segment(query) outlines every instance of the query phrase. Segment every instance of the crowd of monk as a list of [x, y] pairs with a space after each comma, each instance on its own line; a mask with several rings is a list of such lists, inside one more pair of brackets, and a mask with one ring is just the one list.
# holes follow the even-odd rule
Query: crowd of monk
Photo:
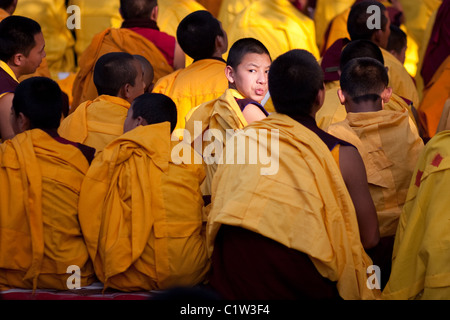
[[[450, 0], [339, 0], [195, 0], [101, 0], [0, 0], [0, 292], [16, 288], [68, 290], [68, 266], [79, 266], [82, 287], [101, 281], [105, 289], [127, 292], [165, 291], [177, 288], [199, 288], [221, 299], [279, 300], [316, 299], [336, 300], [417, 299], [450, 299], [449, 230], [445, 191], [450, 182]], [[260, 150], [277, 159], [277, 169], [269, 172]], [[70, 29], [68, 19], [79, 19], [79, 28]], [[72, 17], [66, 8], [80, 8]], [[258, 161], [251, 161], [258, 150]]]

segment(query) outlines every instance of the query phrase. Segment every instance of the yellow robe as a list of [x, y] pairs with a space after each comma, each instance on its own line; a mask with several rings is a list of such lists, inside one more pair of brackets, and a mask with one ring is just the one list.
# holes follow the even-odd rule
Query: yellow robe
[[[340, 89], [339, 82], [335, 81], [326, 89], [324, 102], [322, 106], [316, 114], [316, 122], [319, 128], [326, 131], [330, 125], [339, 122], [344, 121], [347, 115], [347, 112], [344, 105], [341, 105], [337, 93], [338, 89]], [[419, 128], [416, 119], [415, 108], [412, 106], [407, 104], [401, 97], [394, 93], [393, 92], [388, 103], [384, 104], [384, 109], [387, 110], [399, 111], [408, 110], [408, 113], [417, 130]]]
[[91, 43], [82, 55], [79, 62], [80, 68], [74, 81], [73, 86], [73, 100], [71, 112], [77, 108], [82, 102], [95, 99], [98, 95], [93, 80], [93, 72], [96, 61], [103, 55], [107, 53], [116, 51], [127, 52], [131, 54], [139, 54], [147, 58], [151, 63], [154, 69], [154, 83], [162, 77], [174, 71], [159, 49], [150, 41], [133, 31], [125, 28], [117, 29], [109, 28], [98, 34], [95, 35]]
[[353, 0], [317, 0], [314, 14], [314, 18], [316, 30], [316, 40], [318, 45], [321, 50], [323, 46], [324, 36], [329, 24], [333, 18], [340, 14], [344, 11], [351, 7], [355, 1]]
[[[217, 166], [217, 161], [209, 161], [221, 156], [221, 152], [215, 148], [211, 150], [215, 142], [211, 142], [211, 140], [216, 141], [221, 144], [222, 149], [225, 145], [227, 140], [230, 136], [230, 132], [241, 129], [248, 125], [234, 97], [243, 98], [235, 89], [227, 89], [219, 98], [203, 103], [191, 111], [186, 118], [186, 130], [190, 133], [191, 143], [197, 152], [203, 156], [205, 161], [211, 162], [206, 165], [206, 177], [202, 185], [202, 191], [203, 195], [211, 195], [211, 185]], [[209, 132], [215, 133], [215, 139], [204, 135], [206, 130], [213, 130]], [[201, 147], [197, 145], [196, 141], [201, 138], [202, 140]], [[210, 160], [204, 158], [209, 156], [213, 157]], [[208, 154], [203, 154], [206, 148]]]
[[354, 145], [358, 150], [363, 160], [366, 170], [369, 189], [376, 208], [379, 223], [380, 237], [385, 237], [395, 235], [399, 218], [406, 196], [414, 169], [419, 155], [423, 148], [423, 142], [409, 116], [407, 110], [400, 111], [382, 110], [377, 112], [348, 113], [345, 121], [331, 125], [328, 129], [329, 133]]
[[68, 290], [67, 281], [72, 274], [66, 272], [69, 266], [75, 265], [80, 268], [81, 286], [90, 285], [95, 279], [94, 272], [80, 228], [77, 207], [81, 184], [90, 165], [80, 150], [73, 146], [60, 143], [40, 129], [34, 129], [20, 134], [0, 145], [0, 242], [2, 246], [0, 253], [0, 290], [12, 288], [25, 288], [29, 289], [46, 288], [61, 290]]
[[[214, 241], [221, 224], [236, 226], [248, 229], [308, 255], [322, 276], [336, 282], [340, 296], [345, 299], [376, 299], [380, 290], [370, 290], [367, 285], [367, 268], [373, 263], [362, 247], [355, 210], [338, 167], [329, 150], [317, 135], [286, 115], [274, 113], [262, 121], [254, 122], [246, 127], [241, 134], [246, 145], [245, 150], [261, 147], [270, 154], [279, 153], [279, 170], [266, 175], [262, 174], [263, 164], [257, 161], [253, 166], [249, 164], [249, 152], [245, 152], [246, 164], [232, 164], [227, 157], [227, 165], [220, 165], [214, 178], [212, 189], [212, 208], [209, 216], [207, 234], [208, 252], [212, 254]], [[278, 144], [261, 144], [252, 133], [253, 130], [267, 130], [274, 134], [279, 130]], [[232, 145], [228, 142], [227, 149]]]
[[304, 49], [310, 52], [319, 60], [319, 51], [316, 42], [314, 21], [299, 11], [287, 0], [259, 0], [251, 4], [237, 16], [228, 29], [228, 39], [230, 44], [243, 37], [252, 37], [261, 41], [268, 49], [273, 60], [282, 54], [292, 49]]
[[71, 141], [82, 143], [94, 148], [98, 151], [102, 151], [104, 147], [113, 140], [123, 134], [123, 125], [126, 118], [130, 103], [122, 98], [105, 95], [104, 94], [92, 101], [88, 101], [84, 103], [74, 112], [66, 117], [62, 122], [58, 130], [59, 135]]
[[120, 0], [98, 0], [94, 1], [86, 0], [69, 0], [68, 6], [75, 5], [80, 8], [80, 28], [74, 30], [76, 37], [74, 49], [78, 60], [84, 51], [89, 45], [96, 34], [101, 32], [108, 28], [120, 28], [123, 20], [120, 14], [119, 7], [120, 9]]
[[382, 294], [383, 299], [403, 300], [412, 299], [450, 300], [450, 266], [448, 262], [449, 249], [447, 245], [450, 241], [448, 229], [449, 198], [446, 193], [449, 187], [450, 175], [450, 131], [444, 131], [437, 134], [428, 142], [420, 156], [413, 176], [400, 220], [394, 245], [391, 276]]
[[222, 95], [228, 86], [228, 81], [225, 75], [225, 71], [226, 63], [215, 59], [204, 59], [198, 61], [183, 69], [180, 69], [160, 79], [156, 84], [152, 92], [165, 94], [171, 98], [175, 103], [177, 107], [177, 124], [176, 129], [181, 129], [185, 127], [185, 118], [189, 111], [202, 103], [215, 99]]
[[222, 0], [218, 15], [218, 19], [220, 20], [225, 31], [228, 32], [230, 26], [233, 22], [237, 15], [253, 2], [257, 0]]
[[67, 27], [67, 22], [68, 16], [66, 6], [64, 0], [19, 0], [14, 15], [22, 15], [33, 19], [41, 25], [46, 44], [45, 48], [46, 54], [46, 59], [51, 76], [54, 80], [58, 79], [58, 72], [70, 72], [75, 70], [75, 62], [74, 49], [75, 41], [71, 32]]
[[444, 61], [438, 69], [433, 77], [423, 91], [423, 98], [418, 110], [420, 121], [425, 130], [428, 137], [433, 137], [435, 134], [441, 117], [445, 102], [450, 96], [450, 55]]
[[218, 15], [221, 4], [224, 0], [197, 0], [197, 2], [198, 2], [214, 15], [216, 18]]
[[79, 203], [80, 221], [88, 250], [94, 264], [96, 275], [106, 286], [125, 291], [131, 291], [165, 289], [176, 286], [188, 286], [195, 285], [203, 281], [209, 268], [205, 239], [205, 235], [201, 233], [203, 202], [199, 187], [205, 175], [201, 164], [175, 164], [171, 159], [172, 148], [178, 143], [170, 140], [170, 124], [166, 122], [160, 124], [138, 127], [126, 133], [106, 147], [93, 161], [82, 186]]

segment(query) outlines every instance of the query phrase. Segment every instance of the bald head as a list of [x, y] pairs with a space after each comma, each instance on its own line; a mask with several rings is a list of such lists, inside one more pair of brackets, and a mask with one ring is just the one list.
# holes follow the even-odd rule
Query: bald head
[[133, 19], [149, 19], [151, 16], [153, 11], [157, 5], [157, 0], [120, 0], [120, 11], [122, 16], [124, 20]]

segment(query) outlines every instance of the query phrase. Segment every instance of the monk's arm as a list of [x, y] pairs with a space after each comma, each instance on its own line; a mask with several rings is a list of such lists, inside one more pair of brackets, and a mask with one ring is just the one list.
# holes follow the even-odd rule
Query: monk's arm
[[267, 117], [266, 116], [263, 112], [262, 112], [260, 108], [255, 105], [250, 103], [250, 104], [247, 105], [242, 112], [244, 117], [249, 125], [252, 122], [261, 120]]
[[3, 141], [9, 139], [13, 138], [15, 136], [10, 120], [12, 102], [14, 95], [15, 94], [9, 93], [0, 98], [0, 137], [1, 137]]
[[181, 69], [185, 67], [185, 57], [186, 57], [184, 52], [179, 45], [178, 42], [176, 42], [174, 56], [174, 70], [176, 70]]
[[378, 243], [380, 238], [378, 220], [376, 211], [369, 189], [365, 167], [362, 159], [357, 149], [351, 146], [341, 146], [340, 149], [339, 159], [341, 172], [344, 180], [354, 205], [356, 211], [360, 234], [361, 241], [365, 249], [369, 249], [375, 247]]

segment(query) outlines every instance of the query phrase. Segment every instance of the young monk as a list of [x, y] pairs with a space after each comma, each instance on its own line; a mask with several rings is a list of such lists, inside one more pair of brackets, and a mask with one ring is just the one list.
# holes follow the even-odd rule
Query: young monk
[[386, 110], [383, 105], [388, 102], [392, 93], [392, 88], [388, 87], [389, 79], [384, 65], [375, 59], [369, 58], [357, 58], [349, 61], [343, 69], [340, 81], [342, 87], [338, 91], [340, 103], [345, 106], [347, 113], [345, 121], [333, 124], [328, 128], [328, 132], [336, 137], [351, 143], [357, 148], [364, 162], [370, 191], [377, 212], [381, 241], [385, 251], [378, 257], [372, 255], [372, 259], [382, 270], [381, 284], [383, 288], [389, 277], [393, 243], [397, 228], [399, 217], [406, 199], [407, 192], [417, 160], [424, 145], [415, 126], [411, 121], [407, 110]]
[[[293, 50], [282, 55], [273, 62], [269, 74], [269, 88], [276, 111], [261, 121], [253, 122], [235, 136], [239, 137], [228, 142], [226, 148], [235, 148], [238, 143], [245, 152], [245, 161], [220, 163], [214, 178], [212, 190], [212, 204], [207, 227], [208, 250], [212, 257], [211, 286], [226, 299], [375, 299], [379, 294], [379, 290], [370, 290], [366, 284], [367, 279], [366, 268], [373, 263], [363, 249], [375, 246], [378, 242], [378, 226], [374, 207], [368, 190], [363, 161], [354, 147], [322, 131], [315, 125], [314, 114], [321, 106], [323, 99], [323, 74], [314, 56], [305, 50]], [[266, 165], [264, 161], [249, 162], [249, 150], [257, 150], [262, 147], [267, 154], [280, 156], [279, 168], [269, 173], [261, 174]], [[277, 138], [274, 143], [262, 143], [255, 132], [263, 131]]]
[[80, 69], [75, 78], [73, 84], [73, 99], [71, 112], [77, 108], [82, 102], [95, 99], [97, 95], [96, 89], [93, 80], [93, 69], [98, 58], [107, 53], [112, 52], [124, 52], [142, 55], [153, 65], [154, 71], [154, 83], [162, 77], [174, 71], [185, 67], [185, 54], [174, 37], [158, 30], [157, 22], [158, 12], [157, 0], [120, 0], [120, 13], [124, 20], [120, 28], [109, 28], [95, 35], [91, 43], [86, 49], [80, 58], [79, 63]]
[[[225, 72], [229, 88], [218, 98], [204, 103], [194, 109], [187, 116], [186, 129], [189, 133], [194, 146], [196, 146], [195, 140], [202, 139], [209, 140], [203, 135], [208, 130], [214, 129], [220, 131], [220, 136], [215, 136], [218, 142], [224, 145], [229, 134], [227, 130], [231, 129], [235, 130], [242, 129], [250, 123], [264, 118], [269, 114], [260, 103], [268, 92], [268, 73], [271, 63], [270, 55], [266, 47], [258, 40], [251, 38], [244, 38], [235, 42], [230, 49]], [[217, 163], [210, 163], [211, 158], [208, 161], [206, 178], [202, 188], [206, 204], [209, 204], [210, 186], [216, 167]], [[205, 157], [221, 157], [220, 150], [215, 150], [209, 155], [204, 155], [204, 149], [211, 144], [211, 140], [203, 142], [201, 149], [195, 149]]]
[[[173, 101], [165, 95], [153, 93], [145, 93], [133, 101], [124, 124], [124, 134], [112, 142], [100, 153], [96, 156], [84, 181], [80, 195], [80, 221], [88, 249], [98, 277], [105, 285], [122, 291], [161, 290], [181, 286], [193, 286], [203, 281], [209, 268], [204, 234], [200, 232], [202, 228], [202, 209], [203, 203], [200, 191], [200, 185], [205, 175], [202, 165], [197, 163], [186, 154], [183, 154], [184, 163], [175, 164], [178, 158], [171, 156], [172, 150], [179, 142], [171, 142], [171, 133], [175, 127], [177, 119], [177, 110]], [[194, 152], [190, 152], [191, 156], [195, 156]]]
[[19, 84], [15, 92], [10, 117], [16, 136], [0, 145], [0, 222], [1, 226], [0, 239], [0, 290], [15, 288], [35, 289], [40, 288], [62, 290], [73, 289], [67, 281], [72, 274], [67, 272], [69, 266], [77, 265], [80, 269], [80, 286], [90, 285], [95, 279], [94, 270], [83, 237], [78, 220], [78, 202], [81, 185], [95, 152], [92, 148], [66, 140], [58, 136], [57, 129], [60, 123], [62, 108], [62, 93], [58, 85], [50, 78], [32, 77]]
[[94, 71], [94, 82], [98, 92], [98, 97], [94, 99], [85, 102], [65, 119], [62, 122], [58, 132], [61, 136], [73, 141], [83, 143], [100, 151], [110, 142], [119, 136], [123, 133], [123, 125], [131, 102], [138, 96], [144, 93], [143, 71], [140, 62], [130, 54], [123, 52], [114, 52], [103, 55], [97, 62]]
[[0, 24], [0, 139], [5, 140], [14, 137], [14, 132], [9, 121], [12, 101], [14, 97], [14, 92], [19, 82], [21, 76], [34, 73], [45, 56], [45, 41], [39, 24], [33, 20], [25, 17], [17, 16], [11, 16], [4, 19]]
[[194, 12], [186, 16], [180, 23], [177, 30], [177, 38], [181, 47], [186, 54], [193, 59], [193, 63], [184, 69], [178, 70], [160, 79], [155, 85], [153, 92], [160, 93], [170, 96], [177, 106], [178, 116], [177, 129], [183, 129], [185, 126], [185, 117], [190, 110], [202, 103], [215, 99], [221, 95], [228, 85], [224, 72], [226, 64], [222, 56], [228, 49], [228, 42], [226, 33], [221, 26], [221, 23], [206, 10]]

